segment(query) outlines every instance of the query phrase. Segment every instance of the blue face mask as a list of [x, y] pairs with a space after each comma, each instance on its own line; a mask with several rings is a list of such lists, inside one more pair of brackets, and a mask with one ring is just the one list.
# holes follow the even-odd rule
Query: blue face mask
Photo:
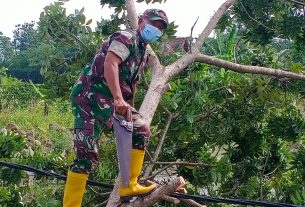
[[146, 43], [150, 43], [155, 41], [159, 39], [162, 35], [162, 33], [158, 28], [146, 23], [145, 23], [144, 27], [140, 32], [141, 35], [143, 39]]

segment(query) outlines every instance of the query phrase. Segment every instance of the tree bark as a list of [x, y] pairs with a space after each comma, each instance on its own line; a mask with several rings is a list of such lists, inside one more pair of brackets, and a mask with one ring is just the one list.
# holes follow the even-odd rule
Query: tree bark
[[258, 74], [277, 77], [280, 78], [286, 78], [298, 80], [305, 80], [305, 75], [291, 72], [280, 69], [276, 69], [264, 67], [245, 65], [238, 64], [223, 60], [213, 57], [201, 54], [198, 54], [194, 57], [195, 61], [204, 63], [228, 69], [236, 72], [243, 73]]

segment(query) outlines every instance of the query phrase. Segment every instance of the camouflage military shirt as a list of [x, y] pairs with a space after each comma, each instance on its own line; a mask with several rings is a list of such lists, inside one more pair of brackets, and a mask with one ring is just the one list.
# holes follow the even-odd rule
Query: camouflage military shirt
[[133, 88], [132, 90], [133, 83], [137, 82], [144, 71], [144, 67], [148, 58], [148, 54], [146, 46], [138, 32], [134, 31], [120, 31], [113, 34], [103, 43], [101, 48], [97, 52], [92, 63], [88, 64], [83, 70], [72, 89], [70, 97], [72, 104], [72, 109], [75, 119], [75, 128], [90, 128], [90, 120], [84, 120], [87, 115], [93, 115], [94, 119], [97, 119], [111, 128], [112, 127], [113, 99], [112, 95], [108, 87], [104, 77], [104, 63], [107, 52], [112, 51], [121, 58], [122, 62], [119, 66], [119, 82], [123, 97], [126, 102], [133, 98]]

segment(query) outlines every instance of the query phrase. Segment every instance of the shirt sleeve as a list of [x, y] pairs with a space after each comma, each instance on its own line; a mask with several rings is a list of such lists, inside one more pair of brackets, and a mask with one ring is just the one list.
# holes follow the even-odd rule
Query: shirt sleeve
[[113, 52], [118, 56], [120, 57], [122, 61], [125, 61], [130, 54], [130, 50], [129, 49], [132, 44], [133, 44], [132, 38], [132, 34], [128, 32], [124, 31], [122, 31], [118, 33], [111, 38], [112, 39], [108, 49], [108, 51], [112, 51]]

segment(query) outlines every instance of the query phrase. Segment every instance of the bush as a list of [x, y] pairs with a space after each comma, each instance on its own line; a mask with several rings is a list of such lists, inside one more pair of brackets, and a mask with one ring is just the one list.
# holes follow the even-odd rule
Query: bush
[[3, 108], [14, 108], [22, 106], [27, 105], [32, 101], [37, 100], [40, 96], [40, 95], [31, 83], [23, 82], [15, 78], [8, 77], [4, 76], [0, 81], [0, 107]]

